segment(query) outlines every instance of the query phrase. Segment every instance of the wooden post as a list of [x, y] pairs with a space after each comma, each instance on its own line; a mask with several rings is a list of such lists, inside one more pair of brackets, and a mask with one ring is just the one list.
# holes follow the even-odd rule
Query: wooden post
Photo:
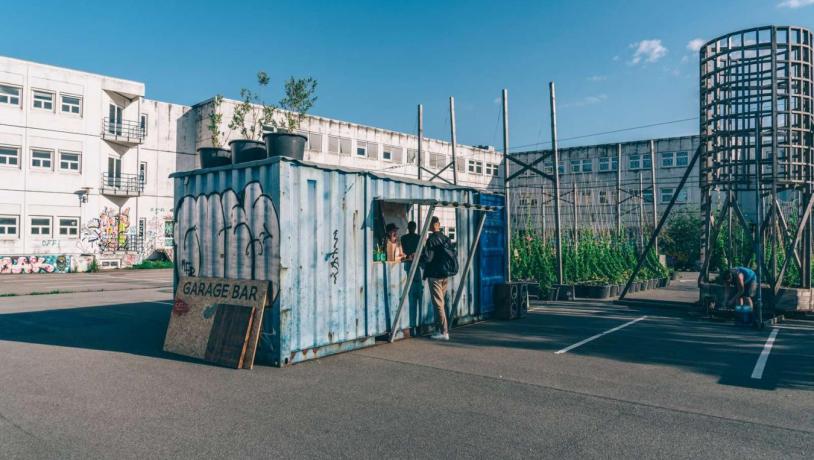
[[562, 284], [564, 280], [563, 275], [562, 247], [561, 228], [560, 195], [559, 158], [557, 139], [556, 110], [556, 104], [555, 87], [554, 82], [549, 82], [550, 96], [551, 129], [552, 147], [552, 152], [554, 164], [554, 191], [556, 254], [557, 254], [557, 276], [558, 284]]
[[[658, 196], [656, 186], [656, 159], [655, 144], [654, 140], [650, 140], [651, 169], [651, 187], [653, 198], [652, 203], [653, 223], [655, 228], [658, 221], [658, 213], [657, 202]], [[656, 238], [654, 246], [657, 256], [658, 254], [658, 238]]]
[[511, 262], [512, 252], [511, 239], [512, 235], [511, 222], [510, 193], [508, 179], [510, 175], [509, 164], [509, 132], [508, 109], [508, 93], [507, 89], [503, 89], [502, 93], [503, 111], [503, 150], [504, 156], [503, 160], [504, 168], [504, 189], [505, 201], [504, 205], [505, 227], [506, 232], [505, 241], [506, 263], [504, 269], [504, 276], [507, 283], [511, 281]]

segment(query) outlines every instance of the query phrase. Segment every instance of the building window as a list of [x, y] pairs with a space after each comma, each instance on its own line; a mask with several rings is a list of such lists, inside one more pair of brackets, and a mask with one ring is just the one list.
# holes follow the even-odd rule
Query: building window
[[139, 124], [142, 136], [147, 136], [148, 117], [145, 113], [140, 115], [140, 120]]
[[670, 168], [668, 167], [673, 167], [675, 164], [675, 157], [674, 152], [663, 152], [659, 155], [661, 155], [661, 167]]
[[54, 93], [43, 91], [37, 90], [33, 90], [33, 108], [45, 110], [49, 111], [53, 111], [54, 101]]
[[630, 154], [629, 157], [629, 169], [632, 170], [646, 169], [650, 169], [652, 164], [651, 158], [649, 154]]
[[[675, 192], [675, 188], [660, 188], [660, 199], [662, 203], [669, 203], [673, 196]], [[683, 188], [679, 193], [676, 202], [679, 203], [685, 203], [687, 200], [687, 191]]]
[[601, 190], [598, 192], [598, 196], [599, 204], [608, 204], [607, 191]]
[[536, 198], [520, 198], [518, 203], [519, 207], [536, 207], [538, 204], [538, 199]]
[[642, 193], [643, 201], [646, 203], [652, 203], [653, 201], [653, 191], [651, 190], [644, 190]]
[[51, 236], [51, 226], [52, 222], [50, 217], [30, 217], [30, 235]]
[[0, 215], [0, 238], [18, 237], [18, 217], [9, 215]]
[[328, 152], [343, 155], [350, 155], [351, 151], [351, 139], [347, 138], [343, 138], [336, 136], [328, 136]]
[[323, 138], [322, 134], [310, 132], [306, 134], [308, 139], [307, 142], [306, 149], [313, 152], [322, 152], [323, 148]]
[[592, 159], [580, 159], [578, 160], [571, 160], [571, 173], [588, 173], [592, 172]]
[[[485, 167], [486, 175], [491, 176], [497, 177], [499, 174], [499, 165], [494, 163], [486, 163]], [[529, 170], [525, 171], [528, 172], [532, 172]]]
[[60, 236], [64, 236], [73, 237], [78, 236], [79, 219], [74, 217], [60, 217], [58, 220], [59, 224], [58, 231]]
[[417, 160], [417, 150], [415, 149], [407, 149], [407, 163], [410, 164], [416, 164]]
[[60, 170], [64, 171], [79, 172], [80, 168], [81, 155], [80, 153], [68, 152], [60, 151]]
[[433, 169], [441, 169], [447, 166], [448, 164], [447, 156], [443, 154], [437, 153], [432, 153], [431, 151], [429, 159], [429, 167]]
[[53, 152], [48, 150], [36, 149], [32, 149], [31, 162], [32, 169], [33, 168], [51, 170], [52, 166]]
[[592, 191], [581, 191], [581, 199], [580, 204], [588, 204], [592, 203]]
[[361, 141], [357, 141], [356, 156], [361, 157], [367, 157], [367, 145], [366, 143]]
[[613, 157], [606, 156], [604, 157], [599, 157], [599, 172], [618, 171], [618, 157]]
[[481, 175], [483, 172], [483, 162], [481, 161], [469, 159], [467, 163], [467, 169], [469, 173], [474, 174]]
[[82, 101], [81, 97], [62, 94], [61, 97], [61, 112], [66, 113], [81, 115], [81, 107]]
[[680, 151], [676, 153], [675, 158], [675, 165], [679, 167], [683, 166], [687, 166], [689, 162], [688, 153], [687, 151]]
[[449, 227], [446, 232], [446, 233], [448, 237], [451, 241], [455, 241], [456, 237], [456, 228], [454, 227]]
[[386, 161], [392, 161], [393, 156], [391, 148], [385, 146], [382, 153], [382, 159]]
[[20, 100], [21, 88], [14, 86], [4, 85], [0, 84], [0, 104], [7, 105], [16, 106], [20, 106]]
[[143, 188], [146, 183], [147, 175], [147, 163], [145, 162], [140, 162], [139, 165], [139, 174], [138, 176], [139, 182], [142, 188]]
[[0, 166], [19, 166], [19, 151], [17, 148], [11, 147], [0, 146]]

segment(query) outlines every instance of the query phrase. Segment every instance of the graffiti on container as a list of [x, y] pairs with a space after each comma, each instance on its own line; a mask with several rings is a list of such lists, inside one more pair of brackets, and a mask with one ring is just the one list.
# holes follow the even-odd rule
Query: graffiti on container
[[332, 235], [333, 243], [332, 251], [327, 254], [326, 258], [329, 262], [330, 268], [330, 276], [334, 284], [336, 284], [340, 272], [339, 265], [340, 267], [339, 258], [339, 251], [338, 244], [339, 240], [338, 235], [339, 231], [335, 229]]
[[43, 255], [39, 256], [33, 255], [31, 256], [6, 256], [0, 257], [0, 274], [22, 274], [45, 273], [69, 273], [71, 267], [70, 260], [70, 256], [62, 255]]
[[177, 235], [176, 250], [182, 271], [189, 276], [259, 279], [271, 281], [271, 300], [275, 300], [279, 286], [280, 267], [278, 214], [272, 198], [264, 192], [261, 184], [255, 181], [248, 183], [239, 193], [230, 188], [222, 192], [194, 196], [189, 194], [180, 199], [176, 207], [177, 224], [175, 230]]
[[116, 209], [106, 207], [100, 212], [99, 217], [91, 218], [82, 229], [79, 243], [82, 250], [86, 252], [92, 252], [97, 251], [104, 252], [108, 252], [126, 248], [128, 241], [128, 231], [130, 228], [129, 208], [124, 208], [118, 213]]

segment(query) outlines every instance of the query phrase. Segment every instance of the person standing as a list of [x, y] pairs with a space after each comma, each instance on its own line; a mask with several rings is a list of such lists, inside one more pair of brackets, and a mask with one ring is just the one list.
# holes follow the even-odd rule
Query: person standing
[[[400, 237], [401, 243], [405, 256], [404, 262], [405, 262], [404, 268], [407, 273], [410, 271], [420, 238], [420, 236], [416, 233], [417, 229], [417, 225], [415, 221], [410, 221], [407, 225], [408, 233]], [[417, 271], [410, 289], [408, 300], [410, 308], [410, 314], [417, 317], [420, 311], [419, 307], [423, 301], [424, 287], [421, 267], [419, 263]], [[412, 321], [417, 318], [411, 318]]]
[[457, 254], [449, 238], [441, 232], [440, 222], [438, 217], [433, 216], [430, 222], [431, 235], [428, 237], [422, 259], [424, 267], [424, 278], [428, 280], [431, 292], [432, 301], [436, 314], [437, 332], [430, 337], [436, 340], [449, 340], [448, 327], [445, 306], [445, 297], [448, 285], [448, 278], [455, 275], [458, 269]]
[[399, 228], [395, 224], [391, 223], [386, 225], [386, 239], [385, 243], [386, 259], [389, 262], [400, 262], [405, 258], [401, 242], [398, 236], [398, 232]]
[[417, 227], [416, 221], [410, 221], [407, 225], [408, 233], [401, 237], [401, 245], [407, 259], [411, 260], [417, 249], [419, 241], [420, 236], [416, 233]]

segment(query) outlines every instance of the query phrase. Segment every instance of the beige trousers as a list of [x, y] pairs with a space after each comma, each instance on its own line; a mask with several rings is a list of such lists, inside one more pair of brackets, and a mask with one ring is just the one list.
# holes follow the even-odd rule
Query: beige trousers
[[438, 327], [438, 331], [442, 333], [448, 333], [448, 327], [445, 309], [445, 295], [448, 283], [448, 278], [428, 278], [431, 292], [432, 302], [435, 309], [436, 317], [436, 322]]

